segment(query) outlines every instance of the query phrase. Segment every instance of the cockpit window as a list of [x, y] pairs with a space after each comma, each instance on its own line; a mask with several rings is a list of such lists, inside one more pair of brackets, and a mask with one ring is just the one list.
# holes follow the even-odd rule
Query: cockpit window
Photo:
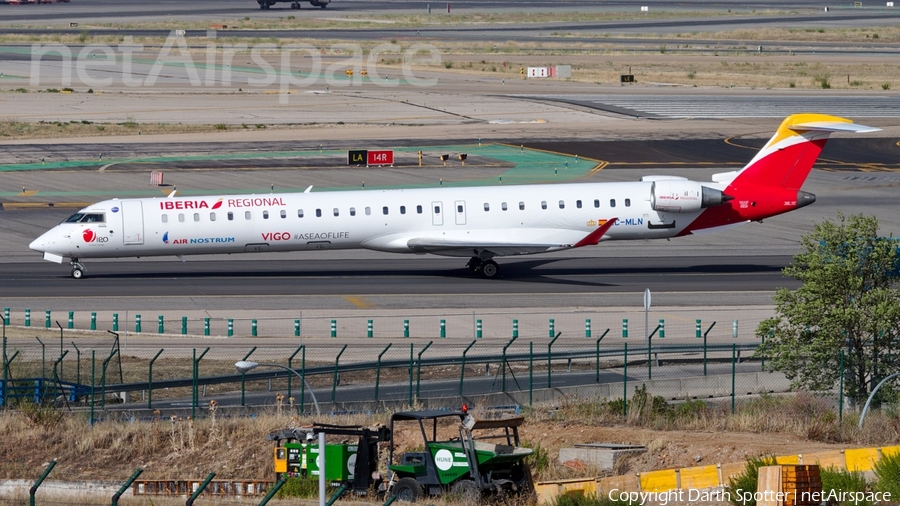
[[71, 216], [65, 220], [65, 223], [101, 223], [105, 222], [105, 215], [102, 213], [76, 213]]

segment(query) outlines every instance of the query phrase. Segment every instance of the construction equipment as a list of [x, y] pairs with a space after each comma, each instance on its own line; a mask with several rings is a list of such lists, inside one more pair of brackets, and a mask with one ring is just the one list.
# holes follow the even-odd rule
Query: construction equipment
[[[518, 493], [527, 495], [534, 492], [529, 466], [523, 461], [534, 451], [521, 446], [518, 431], [524, 420], [523, 416], [499, 420], [476, 420], [465, 411], [434, 411], [396, 412], [390, 419], [390, 429], [393, 434], [397, 422], [412, 422], [418, 424], [424, 443], [424, 451], [406, 452], [399, 456], [398, 463], [394, 464], [394, 443], [391, 441], [389, 470], [391, 475], [388, 487], [389, 493], [401, 502], [415, 502], [423, 497], [447, 494], [477, 501], [485, 495]], [[459, 433], [459, 437], [452, 437], [453, 430]]]
[[354, 443], [347, 441], [337, 444], [325, 444], [325, 479], [335, 486], [343, 486], [359, 494], [364, 494], [377, 483], [381, 483], [381, 475], [377, 472], [378, 454], [378, 442], [391, 441], [391, 431], [383, 426], [372, 428], [323, 424], [316, 423], [309, 427], [291, 428], [269, 434], [266, 439], [275, 442], [274, 455], [274, 467], [278, 479], [284, 474], [288, 476], [318, 476], [320, 472], [318, 458], [320, 449], [314, 441], [319, 433], [334, 436], [358, 437], [358, 441]]

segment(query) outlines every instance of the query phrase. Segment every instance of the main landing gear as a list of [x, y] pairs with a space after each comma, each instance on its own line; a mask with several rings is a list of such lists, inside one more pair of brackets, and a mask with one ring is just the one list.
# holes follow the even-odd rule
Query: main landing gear
[[79, 262], [77, 258], [73, 258], [70, 264], [72, 268], [71, 274], [74, 279], [81, 279], [84, 275], [85, 268], [83, 264]]
[[495, 279], [499, 273], [499, 267], [497, 263], [491, 259], [482, 259], [479, 257], [472, 257], [467, 264], [467, 266], [471, 272], [476, 273], [480, 272], [483, 277], [490, 279]]

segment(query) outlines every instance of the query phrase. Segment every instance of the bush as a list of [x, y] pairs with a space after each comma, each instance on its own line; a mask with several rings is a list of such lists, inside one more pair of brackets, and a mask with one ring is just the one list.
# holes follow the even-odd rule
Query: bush
[[777, 463], [774, 456], [764, 456], [749, 459], [746, 463], [743, 471], [736, 476], [729, 479], [728, 485], [724, 488], [731, 503], [737, 506], [756, 506], [756, 500], [751, 496], [750, 500], [745, 502], [741, 496], [737, 494], [738, 489], [744, 492], [750, 491], [754, 493], [757, 489], [758, 483], [758, 471], [760, 467], [778, 464]]
[[220, 124], [217, 124], [213, 127], [217, 130], [228, 130], [228, 125], [223, 123], [218, 123]]
[[523, 441], [521, 446], [533, 449], [534, 453], [526, 458], [526, 462], [534, 469], [537, 474], [541, 474], [549, 468], [550, 464], [550, 459], [548, 450], [542, 448], [539, 442], [534, 444], [529, 441]]
[[877, 479], [875, 486], [876, 490], [880, 492], [889, 492], [892, 498], [900, 497], [900, 454], [892, 454], [890, 455], [883, 455], [881, 459], [874, 465], [874, 473]]
[[891, 86], [890, 87], [890, 83], [883, 83], [881, 86], [883, 90], [890, 90]]
[[[820, 470], [822, 482], [822, 491], [826, 498], [830, 492], [834, 491], [839, 494], [842, 492], [867, 492], [867, 484], [865, 478], [861, 472], [855, 471], [852, 472], [847, 470], [830, 467], [829, 468]], [[857, 501], [841, 501], [833, 502], [829, 500], [829, 505], [865, 506], [872, 506], [872, 502], [863, 500]]]
[[27, 420], [32, 427], [39, 427], [49, 429], [56, 427], [62, 423], [65, 417], [65, 412], [48, 405], [43, 405], [31, 402], [24, 402], [19, 405], [19, 411]]
[[[278, 491], [277, 496], [281, 498], [289, 497], [308, 498], [317, 498], [319, 489], [318, 476], [309, 475], [305, 477], [296, 476], [288, 478], [285, 483]], [[326, 492], [329, 497], [334, 488], [328, 485]]]

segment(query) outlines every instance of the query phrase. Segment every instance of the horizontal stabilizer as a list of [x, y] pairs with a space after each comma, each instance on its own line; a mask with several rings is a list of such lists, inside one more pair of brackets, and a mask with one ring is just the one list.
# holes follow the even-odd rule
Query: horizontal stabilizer
[[819, 121], [817, 122], [810, 122], [792, 125], [788, 127], [790, 130], [797, 131], [843, 132], [864, 133], [876, 132], [882, 129], [859, 124], [842, 122]]

